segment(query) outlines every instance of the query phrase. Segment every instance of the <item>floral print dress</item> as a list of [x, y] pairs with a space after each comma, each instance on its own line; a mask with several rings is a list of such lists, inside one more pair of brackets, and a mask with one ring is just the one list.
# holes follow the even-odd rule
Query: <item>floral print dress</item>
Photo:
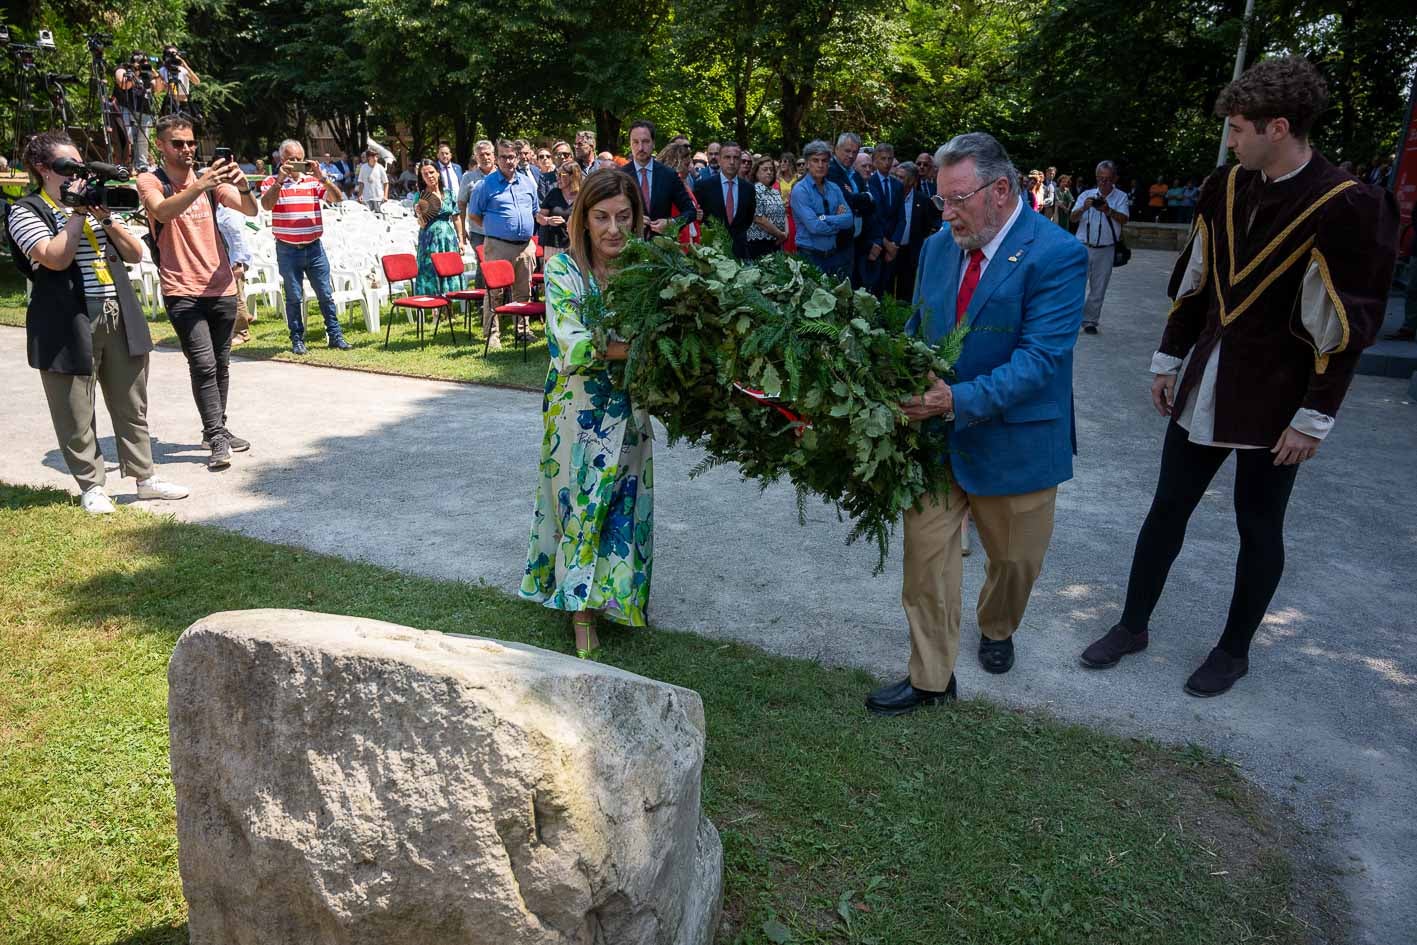
[[432, 261], [433, 254], [439, 252], [459, 252], [459, 245], [452, 221], [457, 212], [457, 206], [450, 194], [444, 194], [442, 204], [438, 214], [420, 231], [417, 252], [418, 271], [414, 283], [414, 293], [418, 295], [437, 295], [466, 288], [464, 278], [461, 274], [448, 277], [439, 277]]
[[652, 567], [653, 509], [652, 430], [648, 414], [631, 406], [628, 393], [617, 386], [606, 361], [597, 358], [592, 325], [587, 325], [584, 303], [600, 294], [593, 277], [583, 275], [573, 257], [563, 252], [545, 264], [548, 345], [551, 359], [543, 399], [543, 440], [526, 569], [519, 596], [564, 611], [599, 610], [609, 621], [632, 626], [645, 626]]

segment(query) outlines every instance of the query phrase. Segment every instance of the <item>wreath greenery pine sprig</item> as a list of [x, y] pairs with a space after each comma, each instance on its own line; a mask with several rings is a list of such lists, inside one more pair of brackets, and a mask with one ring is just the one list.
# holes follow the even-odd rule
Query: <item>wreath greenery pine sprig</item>
[[799, 517], [804, 521], [807, 496], [816, 495], [855, 521], [847, 542], [869, 537], [878, 547], [877, 574], [883, 567], [895, 521], [922, 496], [948, 486], [945, 431], [941, 423], [909, 424], [898, 405], [929, 387], [928, 374], [950, 378], [967, 329], [959, 327], [934, 348], [902, 332], [911, 311], [904, 305], [833, 281], [811, 265], [780, 253], [746, 266], [732, 257], [724, 230], [710, 226], [705, 244], [685, 247], [670, 235], [630, 243], [622, 267], [587, 320], [600, 335], [630, 339], [628, 358], [618, 369], [634, 403], [662, 420], [671, 444], [684, 439], [702, 446], [709, 455], [692, 474], [726, 463], [737, 463], [742, 475], [766, 485], [786, 479], [797, 488]]

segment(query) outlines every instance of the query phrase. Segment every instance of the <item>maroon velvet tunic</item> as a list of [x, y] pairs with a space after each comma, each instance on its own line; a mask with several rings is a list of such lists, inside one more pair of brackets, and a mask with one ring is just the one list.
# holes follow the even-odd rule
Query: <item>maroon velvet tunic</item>
[[[1373, 343], [1382, 324], [1396, 256], [1398, 213], [1392, 195], [1363, 183], [1314, 152], [1308, 165], [1290, 180], [1266, 182], [1261, 173], [1233, 165], [1217, 169], [1202, 186], [1192, 237], [1172, 273], [1171, 294], [1175, 300], [1158, 351], [1181, 358], [1194, 350], [1176, 395], [1175, 411], [1178, 415], [1199, 384], [1212, 351], [1222, 341], [1216, 382], [1214, 439], [1219, 442], [1274, 445], [1301, 407], [1335, 417], [1354, 374], [1360, 352]], [[1300, 305], [1304, 275], [1315, 265], [1344, 330], [1337, 348], [1323, 352], [1302, 323]], [[1201, 280], [1176, 297], [1196, 252], [1204, 252]]]

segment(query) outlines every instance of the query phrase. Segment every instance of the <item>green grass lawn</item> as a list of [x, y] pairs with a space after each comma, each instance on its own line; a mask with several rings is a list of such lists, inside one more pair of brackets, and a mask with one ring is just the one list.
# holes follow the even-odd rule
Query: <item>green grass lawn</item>
[[[699, 691], [708, 720], [704, 802], [725, 843], [725, 917], [720, 943], [1115, 945], [1306, 941], [1305, 916], [1325, 910], [1332, 892], [1312, 893], [1290, 859], [1291, 831], [1228, 764], [1205, 753], [1122, 739], [976, 700], [892, 720], [873, 718], [861, 707], [869, 676], [673, 631], [610, 631], [604, 635], [606, 662]], [[487, 635], [570, 652], [572, 639], [564, 618], [488, 587], [420, 579], [126, 509], [106, 519], [89, 519], [65, 493], [0, 486], [0, 808], [0, 943], [151, 945], [186, 942], [167, 757], [165, 665], [178, 634], [190, 623], [217, 610], [282, 606], [365, 616], [423, 628]]]
[[[384, 348], [384, 331], [366, 332], [361, 308], [348, 309], [342, 323], [354, 351], [342, 352], [329, 349], [315, 303], [311, 301], [307, 329], [308, 354], [302, 358], [292, 354], [283, 312], [274, 311], [267, 305], [258, 305], [258, 320], [252, 325], [250, 342], [234, 350], [239, 357], [264, 360], [286, 360], [384, 373], [541, 390], [547, 374], [547, 351], [542, 323], [536, 323], [526, 356], [511, 346], [484, 356], [480, 322], [475, 316], [473, 337], [464, 333], [460, 316], [456, 322], [457, 344], [453, 344], [445, 328], [440, 329], [437, 342], [431, 340], [431, 320], [425, 331], [425, 345], [419, 346], [415, 328], [403, 314], [381, 313], [381, 325], [394, 321], [388, 349]], [[11, 264], [0, 260], [0, 324], [25, 325], [24, 280]], [[177, 349], [178, 338], [165, 318], [158, 316], [150, 322], [155, 343]], [[511, 337], [511, 318], [503, 320], [503, 339]]]

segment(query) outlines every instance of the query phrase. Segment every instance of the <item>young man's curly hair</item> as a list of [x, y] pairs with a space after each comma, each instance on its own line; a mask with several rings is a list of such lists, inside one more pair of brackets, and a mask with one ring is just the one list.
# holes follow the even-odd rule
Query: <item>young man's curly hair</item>
[[1242, 116], [1255, 124], [1257, 130], [1262, 132], [1270, 120], [1283, 117], [1288, 121], [1291, 134], [1300, 139], [1306, 139], [1315, 121], [1327, 104], [1328, 94], [1326, 83], [1315, 66], [1302, 57], [1289, 56], [1265, 60], [1253, 66], [1221, 92], [1216, 102], [1215, 113], [1220, 117]]

